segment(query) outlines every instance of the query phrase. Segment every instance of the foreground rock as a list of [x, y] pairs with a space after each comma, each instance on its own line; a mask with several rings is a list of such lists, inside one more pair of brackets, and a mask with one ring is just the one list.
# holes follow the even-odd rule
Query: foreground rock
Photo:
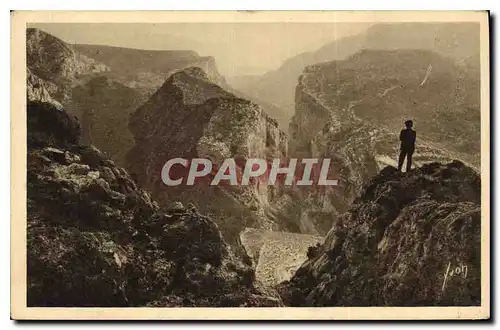
[[308, 259], [289, 282], [283, 283], [281, 288], [286, 304], [298, 306], [458, 306], [481, 305], [480, 289], [481, 241], [480, 177], [470, 168], [456, 161], [445, 165], [434, 163], [425, 165], [409, 173], [401, 173], [389, 165], [366, 185], [360, 197], [355, 200], [349, 211], [340, 218], [328, 234], [323, 245], [311, 249]]
[[92, 146], [78, 145], [79, 126], [75, 119], [48, 103], [28, 103], [27, 198], [28, 306], [61, 307], [194, 306], [280, 306], [281, 302], [278, 296], [261, 288], [254, 280], [255, 276], [252, 267], [236, 258], [222, 238], [217, 226], [207, 217], [200, 215], [195, 209], [177, 204], [170, 210], [162, 210], [147, 192], [140, 189], [123, 168], [118, 167]]

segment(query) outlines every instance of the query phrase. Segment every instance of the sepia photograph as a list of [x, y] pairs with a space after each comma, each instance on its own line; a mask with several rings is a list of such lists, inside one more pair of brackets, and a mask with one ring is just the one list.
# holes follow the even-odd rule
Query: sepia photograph
[[13, 12], [12, 17], [12, 265], [12, 317], [16, 319], [73, 319], [201, 319], [484, 319], [490, 317], [490, 248], [489, 237], [490, 169], [489, 12], [436, 12], [106, 12]]

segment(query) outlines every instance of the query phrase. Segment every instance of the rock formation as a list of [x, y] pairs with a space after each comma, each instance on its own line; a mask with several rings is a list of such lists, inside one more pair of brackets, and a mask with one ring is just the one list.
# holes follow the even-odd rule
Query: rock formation
[[144, 306], [167, 307], [194, 306], [280, 306], [281, 302], [278, 296], [255, 281], [254, 269], [237, 259], [222, 238], [216, 224], [208, 217], [201, 215], [193, 208], [185, 208], [179, 203], [170, 209], [161, 208], [146, 191], [139, 189], [128, 173], [94, 147], [79, 144], [79, 125], [74, 117], [48, 103], [34, 102], [28, 104], [27, 205], [28, 278], [27, 299], [29, 307], [119, 307]]
[[439, 163], [430, 163], [408, 173], [402, 173], [390, 166], [386, 167], [365, 186], [361, 194], [353, 203], [348, 212], [338, 219], [320, 246], [310, 248], [308, 260], [301, 266], [290, 281], [282, 284], [281, 290], [286, 304], [293, 306], [463, 306], [480, 305], [481, 297], [480, 273], [481, 265], [481, 241], [480, 178], [474, 170], [458, 161], [444, 165]]
[[[480, 179], [476, 172], [479, 164], [479, 70], [477, 54], [462, 49], [459, 42], [475, 35], [476, 26], [428, 25], [414, 41], [421, 50], [408, 50], [408, 40], [393, 35], [394, 25], [377, 25], [360, 36], [353, 36], [318, 51], [294, 58], [259, 83], [258, 89], [279, 99], [250, 97], [228, 86], [211, 57], [202, 57], [191, 51], [151, 51], [92, 45], [70, 45], [40, 30], [27, 29], [28, 171], [28, 306], [124, 307], [129, 306], [283, 306], [367, 306], [478, 305], [480, 301]], [[239, 178], [246, 160], [252, 158], [284, 160], [289, 157], [331, 158], [330, 170], [341, 184], [332, 187], [268, 185], [267, 181], [255, 180], [249, 186], [209, 185], [216, 170], [226, 158], [235, 159]], [[193, 185], [166, 186], [161, 177], [163, 165], [172, 158], [209, 158], [215, 166], [213, 172]], [[395, 171], [400, 125], [407, 118], [414, 118], [418, 142], [412, 171], [406, 174]], [[291, 121], [289, 138], [279, 127], [291, 119], [275, 105], [289, 107], [295, 87], [295, 114]], [[172, 171], [186, 180], [186, 167]], [[270, 83], [285, 73], [285, 78], [270, 88]], [[442, 43], [433, 39], [436, 34], [443, 35]], [[279, 283], [280, 297], [272, 287]], [[394, 42], [380, 40], [389, 35]], [[416, 27], [405, 23], [397, 28]]]
[[[420, 138], [433, 142], [451, 152], [463, 153], [462, 158], [472, 155], [468, 160], [478, 166], [480, 111], [479, 77], [468, 75], [464, 68], [433, 52], [422, 50], [397, 50], [393, 51], [373, 50], [363, 50], [345, 60], [322, 63], [308, 67], [300, 78], [296, 91], [296, 117], [293, 123], [298, 140], [309, 140], [331, 111], [335, 112], [336, 126], [347, 126], [354, 116], [379, 128], [386, 128], [398, 134], [403, 125], [404, 120], [410, 118], [414, 120]], [[306, 117], [311, 117], [307, 123], [302, 123]], [[316, 107], [313, 112], [311, 106]]]
[[[286, 136], [280, 131], [276, 122], [264, 113], [260, 107], [249, 101], [238, 98], [212, 82], [201, 68], [190, 68], [173, 74], [157, 92], [131, 116], [130, 129], [137, 143], [127, 156], [128, 166], [137, 178], [140, 185], [149, 189], [160, 202], [176, 199], [189, 203], [194, 203], [202, 213], [210, 214], [218, 224], [226, 239], [234, 245], [238, 246], [237, 242], [240, 231], [246, 227], [253, 227], [274, 230], [282, 228], [287, 225], [277, 215], [278, 211], [270, 203], [273, 198], [279, 195], [275, 187], [267, 186], [266, 182], [244, 186], [232, 186], [228, 185], [210, 186], [210, 180], [202, 180], [192, 185], [166, 186], [161, 179], [162, 168], [167, 161], [174, 158], [207, 158], [220, 167], [225, 158], [232, 158], [244, 161], [250, 158], [270, 159], [286, 157], [287, 143]], [[241, 173], [241, 166], [237, 170]]]
[[[477, 168], [479, 157], [479, 97], [474, 80], [460, 79], [460, 68], [437, 54], [427, 51], [404, 50], [390, 51], [364, 50], [343, 61], [326, 62], [308, 67], [301, 77], [296, 90], [296, 113], [292, 120], [290, 131], [290, 156], [330, 158], [340, 185], [326, 191], [308, 191], [295, 206], [301, 214], [301, 224], [309, 224], [313, 227], [308, 233], [324, 235], [330, 228], [333, 220], [345, 211], [367, 181], [387, 165], [396, 166], [399, 147], [399, 132], [405, 119], [411, 118], [415, 121], [417, 133], [417, 147], [413, 158], [415, 166], [435, 161], [444, 162], [459, 159], [466, 161]], [[433, 68], [429, 76], [429, 65]]]
[[[48, 101], [48, 94], [54, 100], [59, 101], [67, 112], [79, 119], [82, 131], [82, 143], [95, 145], [115, 160], [120, 165], [124, 165], [124, 156], [134, 143], [128, 128], [128, 120], [130, 113], [147, 100], [165, 81], [174, 72], [191, 66], [203, 68], [212, 80], [222, 84], [226, 82], [219, 73], [213, 57], [202, 57], [192, 51], [164, 51], [142, 50], [96, 45], [72, 45], [38, 29], [27, 28], [28, 100]], [[31, 88], [36, 78], [36, 86], [43, 85], [47, 93], [39, 94], [41, 90]]]
[[75, 80], [78, 75], [104, 72], [110, 70], [104, 65], [83, 55], [78, 54], [67, 44], [61, 40], [53, 36], [38, 29], [29, 28], [26, 30], [27, 60], [27, 65], [31, 73], [43, 80], [50, 86], [49, 92], [51, 96], [60, 102], [65, 106], [71, 102], [71, 91]]

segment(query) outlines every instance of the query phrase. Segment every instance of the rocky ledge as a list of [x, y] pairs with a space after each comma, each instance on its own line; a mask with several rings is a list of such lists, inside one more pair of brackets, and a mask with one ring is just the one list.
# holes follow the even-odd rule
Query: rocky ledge
[[445, 165], [438, 163], [427, 164], [408, 173], [400, 173], [393, 167], [387, 166], [365, 186], [361, 194], [353, 203], [348, 212], [339, 218], [328, 234], [323, 244], [309, 248], [308, 259], [298, 270], [290, 281], [282, 283], [280, 289], [286, 305], [297, 306], [462, 306], [481, 305], [480, 269], [481, 265], [481, 240], [480, 177], [475, 171], [458, 161], [454, 161]]

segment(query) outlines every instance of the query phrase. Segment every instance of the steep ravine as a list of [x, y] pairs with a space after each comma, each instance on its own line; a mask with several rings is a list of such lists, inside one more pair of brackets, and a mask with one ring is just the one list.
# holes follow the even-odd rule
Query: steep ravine
[[[284, 302], [292, 306], [478, 305], [479, 301], [480, 199], [480, 179], [473, 166], [452, 159], [462, 159], [460, 150], [450, 149], [438, 139], [420, 138], [414, 164], [420, 167], [409, 173], [398, 173], [393, 167], [397, 152], [397, 134], [382, 120], [407, 114], [398, 112], [408, 93], [419, 102], [428, 98], [430, 103], [414, 106], [431, 115], [445, 91], [457, 96], [457, 114], [475, 108], [474, 82], [449, 73], [457, 68], [431, 52], [395, 51], [363, 51], [344, 61], [317, 64], [305, 69], [296, 89], [296, 111], [290, 129], [290, 140], [264, 108], [227, 90], [212, 61], [190, 52], [159, 53], [99, 46], [70, 47], [54, 37], [35, 30], [28, 30], [29, 56], [27, 81], [28, 119], [28, 303], [33, 306], [282, 306]], [[331, 168], [341, 183], [336, 188], [269, 186], [265, 180], [248, 186], [208, 185], [212, 176], [191, 186], [168, 187], [161, 181], [161, 170], [167, 159], [178, 158], [208, 158], [219, 166], [223, 159], [276, 158], [303, 157], [332, 158]], [[446, 266], [468, 268], [467, 276], [444, 281]], [[469, 141], [460, 148], [475, 148], [475, 125], [463, 128]], [[416, 85], [424, 78], [430, 60], [436, 68], [423, 86]], [[148, 65], [122, 66], [125, 61], [136, 61], [146, 55]], [[447, 89], [434, 93], [435, 77]], [[391, 79], [379, 81], [379, 70], [386, 70]], [[371, 107], [381, 116], [375, 120], [369, 116]], [[361, 79], [352, 74], [360, 70], [366, 73]], [[388, 108], [379, 99], [393, 100]], [[273, 288], [278, 286], [282, 299]], [[50, 58], [41, 52], [54, 53]]]
[[[157, 200], [162, 203], [174, 200], [180, 200], [186, 203], [193, 203], [203, 214], [210, 214], [219, 226], [225, 237], [235, 248], [239, 248], [238, 235], [244, 228], [249, 227], [272, 230], [290, 230], [291, 223], [286, 222], [286, 218], [280, 217], [279, 210], [273, 206], [281, 196], [275, 186], [270, 186], [264, 181], [246, 186], [210, 185], [213, 173], [207, 178], [198, 180], [194, 185], [167, 186], [161, 179], [161, 171], [166, 161], [175, 158], [209, 158], [215, 166], [220, 166], [225, 158], [233, 158], [242, 161], [252, 158], [268, 159], [283, 158], [287, 155], [287, 136], [279, 130], [277, 123], [263, 112], [262, 108], [252, 102], [236, 97], [213, 82], [201, 68], [190, 68], [173, 74], [155, 94], [131, 116], [129, 127], [134, 136], [135, 144], [127, 156], [128, 167], [137, 178], [140, 185], [151, 191]], [[241, 163], [237, 163], [237, 171], [241, 174], [243, 169]]]

